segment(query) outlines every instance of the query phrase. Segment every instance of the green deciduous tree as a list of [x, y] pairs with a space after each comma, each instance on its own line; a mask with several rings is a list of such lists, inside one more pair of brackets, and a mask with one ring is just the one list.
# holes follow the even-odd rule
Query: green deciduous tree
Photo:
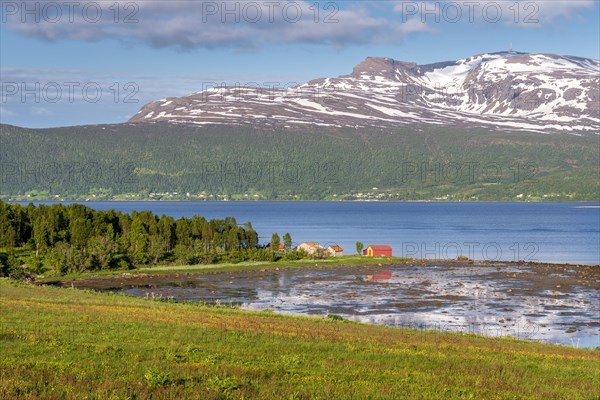
[[90, 220], [83, 217], [79, 217], [71, 222], [70, 227], [70, 241], [72, 245], [76, 247], [81, 248], [85, 247], [87, 243], [93, 232], [92, 224]]
[[270, 244], [270, 248], [272, 252], [277, 252], [279, 249], [280, 239], [280, 235], [279, 237], [278, 233], [273, 233], [272, 236]]
[[362, 255], [362, 252], [364, 248], [364, 244], [362, 242], [358, 241], [356, 243], [356, 250], [358, 255]]
[[143, 224], [139, 219], [135, 218], [132, 223], [131, 228], [128, 234], [129, 240], [128, 239], [129, 244], [128, 253], [130, 259], [133, 264], [143, 264], [149, 262], [149, 255], [148, 250], [149, 242], [146, 231]]
[[95, 269], [109, 269], [113, 264], [117, 251], [117, 244], [107, 235], [93, 236], [88, 242], [88, 246], [87, 250], [92, 258], [92, 262]]
[[285, 247], [286, 252], [290, 252], [292, 247], [292, 238], [290, 234], [289, 233], [285, 233], [283, 237], [284, 249]]

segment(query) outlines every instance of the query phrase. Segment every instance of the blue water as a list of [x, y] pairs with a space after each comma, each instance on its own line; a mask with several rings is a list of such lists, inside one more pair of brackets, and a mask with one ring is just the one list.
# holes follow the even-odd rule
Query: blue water
[[85, 202], [87, 206], [100, 210], [115, 209], [125, 212], [148, 210], [160, 215], [165, 214], [176, 218], [198, 214], [210, 219], [234, 216], [239, 224], [250, 221], [258, 232], [262, 243], [269, 242], [272, 232], [290, 233], [294, 242], [315, 241], [324, 245], [337, 243], [345, 249], [346, 254], [355, 253], [355, 242], [360, 241], [366, 244], [391, 244], [395, 256], [436, 259], [453, 258], [460, 254], [479, 260], [531, 261], [600, 264], [600, 206], [596, 203], [436, 203], [370, 202], [139, 202], [111, 202]]

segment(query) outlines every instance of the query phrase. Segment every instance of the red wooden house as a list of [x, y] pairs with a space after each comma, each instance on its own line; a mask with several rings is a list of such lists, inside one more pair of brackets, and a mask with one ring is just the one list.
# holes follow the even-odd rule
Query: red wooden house
[[370, 245], [365, 249], [363, 251], [363, 255], [366, 256], [374, 257], [379, 256], [387, 256], [391, 257], [392, 255], [392, 247], [388, 245]]

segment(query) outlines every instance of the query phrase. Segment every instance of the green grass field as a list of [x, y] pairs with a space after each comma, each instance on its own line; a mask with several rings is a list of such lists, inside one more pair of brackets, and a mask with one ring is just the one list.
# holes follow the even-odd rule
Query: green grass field
[[2, 279], [0, 283], [0, 350], [0, 399], [252, 399], [597, 399], [600, 394], [600, 352], [506, 339], [392, 328], [354, 323], [330, 318], [289, 317], [267, 312], [248, 312], [231, 308], [133, 298], [122, 295], [27, 285]]

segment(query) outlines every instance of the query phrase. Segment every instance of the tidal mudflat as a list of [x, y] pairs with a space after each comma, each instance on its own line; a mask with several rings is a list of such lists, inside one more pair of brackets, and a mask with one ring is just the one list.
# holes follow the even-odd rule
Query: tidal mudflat
[[600, 347], [600, 266], [583, 265], [520, 263], [459, 263], [430, 261], [405, 265], [378, 267], [355, 267], [285, 268], [216, 273], [164, 274], [129, 274], [108, 278], [86, 279], [63, 285], [100, 290], [111, 290], [139, 297], [166, 298], [234, 306], [251, 310], [271, 310], [282, 313], [314, 315], [337, 315], [350, 320], [400, 327], [437, 330], [441, 333], [448, 332], [474, 333], [491, 337], [512, 336], [521, 339], [585, 347]]

